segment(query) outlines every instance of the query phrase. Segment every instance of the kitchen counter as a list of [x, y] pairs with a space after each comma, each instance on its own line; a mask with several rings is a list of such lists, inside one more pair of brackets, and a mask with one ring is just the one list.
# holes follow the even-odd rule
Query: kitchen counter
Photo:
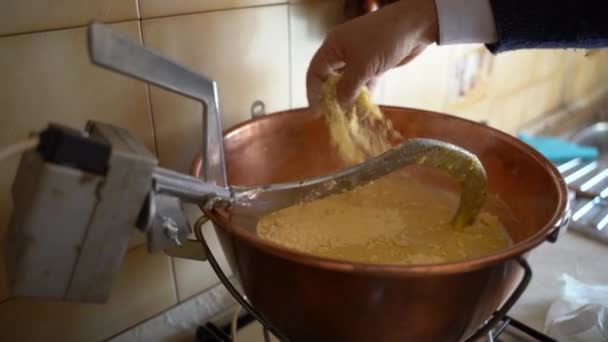
[[585, 283], [608, 285], [608, 275], [606, 263], [608, 259], [608, 245], [590, 239], [573, 232], [567, 231], [561, 235], [555, 244], [546, 242], [533, 251], [529, 259], [533, 272], [532, 280], [527, 289], [510, 313], [512, 317], [540, 331], [544, 331], [544, 322], [547, 311], [554, 300], [560, 295], [561, 285], [560, 278], [562, 274], [567, 274]]
[[[512, 317], [540, 331], [544, 331], [544, 323], [546, 314], [553, 301], [560, 296], [561, 286], [561, 275], [566, 274], [584, 283], [608, 285], [608, 267], [604, 265], [608, 257], [608, 245], [570, 230], [563, 233], [555, 244], [546, 242], [534, 250], [529, 259], [533, 272], [532, 280], [527, 289], [510, 313]], [[523, 133], [567, 137], [574, 132], [578, 132], [582, 128], [598, 122], [608, 121], [608, 94], [602, 90], [598, 90], [578, 105], [563, 109], [553, 114], [542, 117], [522, 131]]]

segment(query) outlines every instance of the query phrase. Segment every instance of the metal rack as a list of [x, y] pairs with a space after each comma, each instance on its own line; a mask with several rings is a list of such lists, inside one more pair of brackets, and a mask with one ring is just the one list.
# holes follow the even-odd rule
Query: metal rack
[[[250, 314], [246, 314], [229, 324], [220, 327], [212, 323], [207, 323], [197, 329], [195, 342], [232, 342], [231, 331], [237, 331], [256, 321]], [[555, 342], [558, 341], [540, 332], [509, 316], [505, 316], [497, 327], [487, 334], [487, 342], [496, 342], [500, 341], [500, 337], [507, 331], [517, 334], [521, 336], [526, 336], [530, 341], [549, 342]]]
[[573, 212], [570, 229], [597, 240], [608, 243], [608, 159], [600, 158], [601, 159], [590, 161], [585, 161], [581, 159], [575, 159], [558, 166], [558, 169], [563, 176], [571, 191], [570, 199]]

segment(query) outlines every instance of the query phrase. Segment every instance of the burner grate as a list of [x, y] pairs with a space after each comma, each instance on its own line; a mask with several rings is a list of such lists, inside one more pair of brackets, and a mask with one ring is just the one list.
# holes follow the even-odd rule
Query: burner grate
[[[520, 336], [527, 336], [526, 341], [551, 342], [556, 342], [558, 341], [521, 322], [507, 315], [492, 332], [488, 334], [487, 342], [499, 342], [501, 337], [507, 330]], [[195, 342], [231, 342], [233, 341], [230, 335], [232, 328], [232, 324], [236, 324], [237, 331], [255, 322], [254, 317], [247, 313], [236, 321], [231, 324], [229, 323], [221, 327], [210, 323], [205, 324], [197, 329]]]

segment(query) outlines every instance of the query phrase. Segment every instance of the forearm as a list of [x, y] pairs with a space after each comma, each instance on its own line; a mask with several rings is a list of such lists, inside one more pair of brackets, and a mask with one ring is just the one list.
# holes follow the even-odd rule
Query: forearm
[[608, 47], [608, 0], [489, 0], [495, 20], [495, 25], [498, 39], [496, 43], [487, 46], [494, 52], [526, 48], [593, 48]]
[[608, 21], [605, 17], [608, 13], [608, 0], [561, 1], [557, 0], [436, 0], [440, 34], [439, 44], [444, 45], [466, 43], [485, 43], [493, 53], [526, 48], [595, 48], [608, 46]]

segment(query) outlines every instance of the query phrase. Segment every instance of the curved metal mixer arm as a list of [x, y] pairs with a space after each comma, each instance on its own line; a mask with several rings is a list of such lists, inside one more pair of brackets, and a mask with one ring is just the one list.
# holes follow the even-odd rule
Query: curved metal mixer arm
[[178, 64], [143, 46], [134, 40], [113, 31], [108, 26], [97, 23], [91, 23], [88, 30], [88, 42], [90, 56], [92, 63], [122, 74], [151, 83], [167, 90], [195, 99], [203, 104], [203, 140], [202, 144], [203, 158], [201, 177], [204, 181], [223, 186], [227, 184], [226, 177], [220, 117], [216, 83], [192, 70]]
[[487, 182], [486, 174], [482, 164], [475, 155], [455, 145], [433, 139], [413, 138], [384, 153], [363, 163], [326, 175], [294, 182], [274, 184], [256, 188], [232, 187], [234, 194], [231, 212], [240, 216], [253, 217], [260, 217], [271, 212], [300, 203], [321, 199], [330, 195], [351, 190], [358, 186], [364, 185], [409, 165], [418, 165], [430, 167], [442, 170], [459, 181], [461, 185], [460, 205], [453, 218], [453, 225], [457, 228], [461, 228], [469, 224], [475, 219], [482, 208], [486, 198]]

